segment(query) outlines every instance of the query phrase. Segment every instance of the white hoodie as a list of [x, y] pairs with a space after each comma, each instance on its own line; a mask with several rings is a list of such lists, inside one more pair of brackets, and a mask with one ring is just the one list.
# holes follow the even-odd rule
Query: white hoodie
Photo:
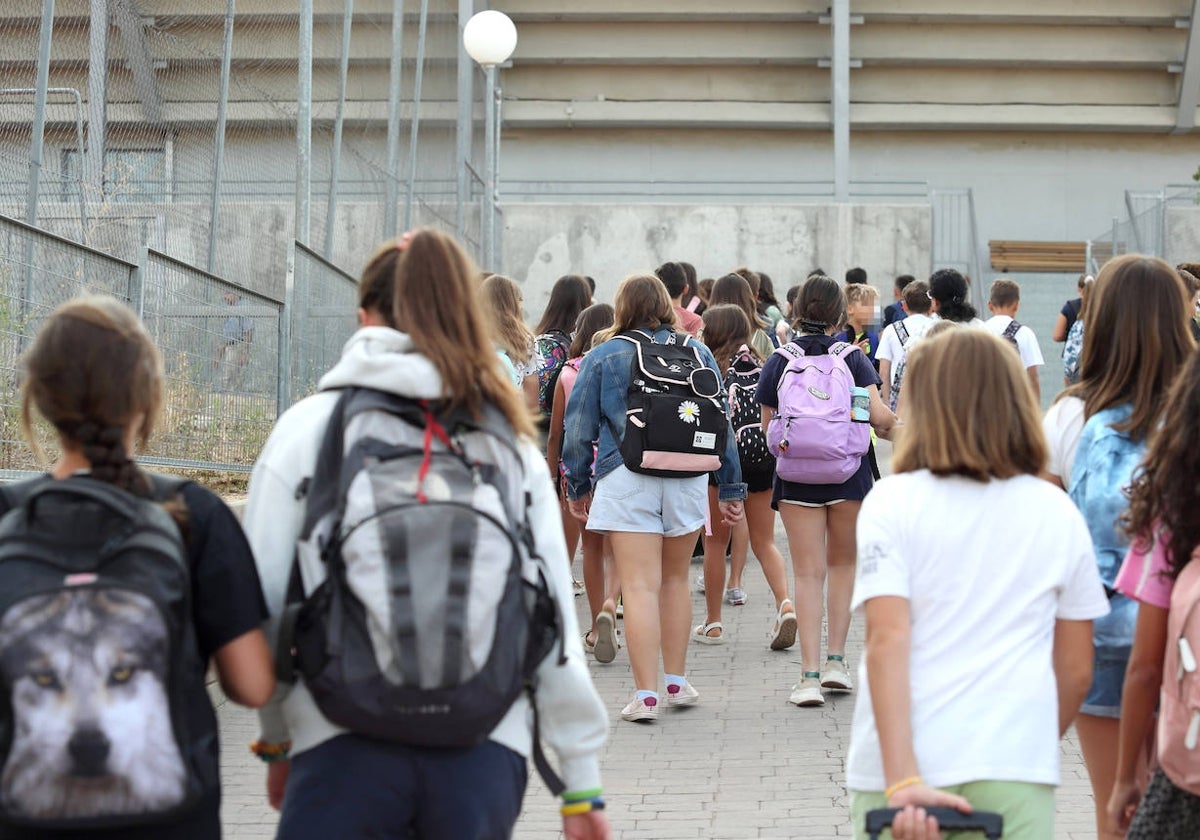
[[[266, 631], [274, 644], [306, 503], [296, 497], [301, 481], [313, 475], [317, 452], [339, 393], [330, 389], [352, 386], [367, 387], [417, 399], [441, 398], [441, 377], [431, 361], [416, 351], [410, 336], [385, 327], [364, 327], [349, 340], [338, 363], [320, 380], [321, 392], [300, 401], [279, 418], [255, 466], [250, 481], [244, 526], [256, 559], [270, 614]], [[537, 698], [542, 740], [558, 757], [558, 770], [570, 792], [600, 788], [599, 751], [607, 738], [608, 718], [588, 673], [574, 609], [571, 577], [556, 496], [542, 456], [533, 442], [522, 440], [519, 447], [525, 466], [525, 490], [531, 499], [529, 517], [539, 555], [545, 559], [547, 576], [561, 613], [567, 663], [558, 666], [558, 648], [540, 665]], [[324, 717], [301, 680], [291, 687], [281, 685], [272, 701], [260, 711], [263, 740], [270, 742], [293, 741], [293, 754], [310, 749], [343, 732]], [[489, 737], [528, 758], [532, 750], [532, 718], [527, 697], [521, 696]], [[311, 591], [325, 575], [318, 562], [318, 568], [303, 567], [303, 576]]]

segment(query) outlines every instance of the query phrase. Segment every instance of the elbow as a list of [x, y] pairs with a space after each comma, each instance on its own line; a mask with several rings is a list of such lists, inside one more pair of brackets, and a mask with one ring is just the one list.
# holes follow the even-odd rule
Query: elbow
[[234, 685], [222, 681], [222, 688], [227, 697], [234, 702], [247, 708], [256, 709], [266, 706], [273, 696], [276, 688], [275, 680], [273, 675], [268, 675], [257, 680], [244, 682]]
[[1138, 689], [1152, 694], [1158, 690], [1162, 682], [1162, 661], [1153, 662], [1135, 658], [1131, 658], [1126, 670], [1125, 682], [1126, 686], [1134, 689]]

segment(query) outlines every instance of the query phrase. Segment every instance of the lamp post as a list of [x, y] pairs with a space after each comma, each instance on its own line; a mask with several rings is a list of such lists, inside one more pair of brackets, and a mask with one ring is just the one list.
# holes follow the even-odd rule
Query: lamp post
[[516, 47], [517, 31], [511, 19], [503, 13], [495, 10], [487, 10], [474, 15], [466, 24], [463, 31], [463, 46], [471, 58], [483, 68], [486, 74], [485, 129], [485, 220], [482, 235], [483, 262], [486, 270], [493, 271], [500, 269], [495, 265], [496, 253], [496, 218], [499, 146], [499, 132], [501, 93], [497, 85], [497, 66], [507, 61]]

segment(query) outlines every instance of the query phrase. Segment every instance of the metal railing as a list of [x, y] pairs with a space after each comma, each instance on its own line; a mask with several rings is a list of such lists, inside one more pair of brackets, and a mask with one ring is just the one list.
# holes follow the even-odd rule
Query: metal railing
[[932, 223], [931, 236], [931, 269], [955, 268], [968, 277], [972, 305], [981, 306], [986, 292], [985, 281], [981, 272], [982, 262], [976, 215], [972, 189], [933, 189], [930, 193]]
[[[773, 180], [754, 181], [746, 180], [602, 180], [526, 181], [505, 179], [499, 187], [505, 202], [631, 202], [676, 203], [687, 201], [735, 200], [752, 203], [808, 203], [816, 201], [832, 201], [835, 195], [833, 181]], [[903, 203], [924, 202], [930, 198], [929, 184], [924, 181], [851, 181], [849, 197], [875, 200], [886, 199]]]
[[316, 391], [319, 379], [340, 357], [343, 345], [356, 328], [355, 314], [358, 298], [358, 285], [356, 279], [296, 240], [294, 263], [294, 304], [290, 315], [291, 379], [291, 399], [296, 400]]

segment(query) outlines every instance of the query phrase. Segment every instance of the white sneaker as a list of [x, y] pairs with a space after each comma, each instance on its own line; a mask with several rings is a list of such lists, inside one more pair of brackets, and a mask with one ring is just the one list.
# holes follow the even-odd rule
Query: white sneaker
[[641, 700], [637, 698], [635, 693], [634, 699], [624, 707], [621, 713], [622, 719], [629, 722], [648, 721], [658, 720], [660, 713], [657, 698], [651, 697]]
[[667, 692], [666, 703], [668, 707], [682, 707], [694, 705], [699, 700], [699, 693], [689, 682], [685, 682], [682, 686], [678, 685], [668, 685]]
[[812, 707], [824, 705], [825, 700], [821, 691], [820, 678], [813, 676], [805, 676], [798, 684], [794, 686], [788, 702], [800, 707]]
[[824, 672], [821, 677], [821, 686], [834, 691], [843, 692], [849, 692], [853, 690], [853, 684], [846, 665], [842, 657], [835, 658], [831, 656], [827, 660]]
[[705, 581], [703, 572], [702, 571], [695, 577], [695, 587], [698, 593], [703, 594], [705, 593]]

